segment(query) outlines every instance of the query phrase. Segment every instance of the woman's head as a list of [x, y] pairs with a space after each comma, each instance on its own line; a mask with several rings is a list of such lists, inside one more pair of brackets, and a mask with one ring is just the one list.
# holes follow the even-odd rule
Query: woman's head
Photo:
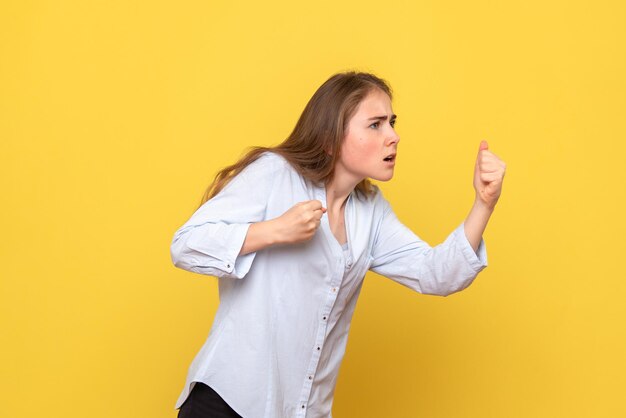
[[[326, 183], [332, 179], [335, 167], [340, 155], [342, 145], [347, 133], [350, 120], [354, 115], [359, 105], [372, 91], [377, 90], [384, 92], [391, 100], [392, 94], [391, 89], [385, 81], [372, 74], [359, 72], [347, 72], [335, 74], [319, 87], [307, 104], [290, 136], [274, 150], [302, 169], [301, 173], [312, 180], [322, 183]], [[365, 182], [361, 187], [361, 191], [367, 191], [368, 186]]]
[[[377, 90], [385, 93], [391, 101], [392, 93], [390, 86], [383, 80], [372, 74], [368, 73], [350, 71], [333, 75], [317, 89], [305, 107], [291, 134], [281, 143], [274, 147], [254, 147], [238, 162], [221, 170], [203, 196], [201, 204], [215, 195], [235, 176], [267, 150], [282, 155], [304, 177], [318, 184], [325, 184], [332, 180], [337, 162], [341, 153], [341, 148], [347, 133], [350, 120], [354, 115], [361, 102], [373, 91]], [[366, 179], [356, 186], [358, 191], [365, 193], [370, 192], [370, 182]]]
[[396, 116], [393, 111], [390, 98], [383, 90], [376, 89], [369, 92], [365, 98], [361, 101], [354, 115], [350, 118], [349, 125], [342, 142], [340, 155], [334, 167], [334, 188], [351, 189], [365, 179], [373, 179], [381, 181], [388, 181], [393, 177], [396, 159], [397, 150], [400, 139], [395, 130]]

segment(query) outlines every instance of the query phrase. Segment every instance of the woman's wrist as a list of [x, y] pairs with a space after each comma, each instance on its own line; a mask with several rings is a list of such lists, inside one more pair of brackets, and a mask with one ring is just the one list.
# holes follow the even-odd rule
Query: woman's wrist
[[493, 212], [495, 208], [496, 202], [491, 203], [491, 204], [486, 202], [479, 198], [478, 194], [475, 198], [474, 204], [473, 206], [477, 209], [481, 211], [489, 212], [489, 213]]
[[264, 233], [266, 234], [265, 239], [267, 246], [270, 246], [285, 243], [280, 232], [280, 226], [277, 219], [270, 219], [272, 220], [262, 221]]
[[280, 235], [277, 230], [275, 220], [267, 220], [269, 221], [264, 221], [253, 223], [249, 226], [247, 234], [244, 243], [240, 252], [240, 255], [244, 255], [250, 253], [258, 251], [276, 244], [280, 243]]
[[490, 217], [493, 212], [493, 208], [477, 197], [467, 217], [464, 222], [464, 232], [474, 251], [478, 251], [477, 250]]

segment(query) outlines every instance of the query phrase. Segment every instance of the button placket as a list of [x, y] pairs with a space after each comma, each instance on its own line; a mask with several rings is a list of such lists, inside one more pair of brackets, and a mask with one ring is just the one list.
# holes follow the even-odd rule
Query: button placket
[[332, 287], [328, 295], [321, 318], [320, 324], [314, 346], [311, 358], [301, 393], [300, 402], [301, 408], [299, 412], [304, 413], [311, 391], [316, 371], [321, 357], [322, 347], [324, 346], [330, 313], [337, 299], [339, 287], [344, 274], [343, 267], [344, 259], [340, 258], [337, 261], [335, 273], [331, 278], [330, 283]]

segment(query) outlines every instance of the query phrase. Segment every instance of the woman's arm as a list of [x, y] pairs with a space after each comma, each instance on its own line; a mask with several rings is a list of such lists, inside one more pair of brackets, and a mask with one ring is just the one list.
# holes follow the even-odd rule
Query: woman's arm
[[478, 251], [477, 250], [490, 217], [500, 196], [502, 187], [502, 183], [507, 165], [494, 154], [488, 150], [488, 142], [483, 140], [480, 145], [475, 167], [474, 178], [474, 186], [476, 193], [476, 198], [473, 206], [464, 223], [464, 231], [467, 238], [474, 251]]
[[317, 199], [298, 203], [291, 208], [279, 217], [271, 220], [263, 221], [251, 224], [249, 228], [244, 242], [239, 254], [243, 255], [255, 252], [273, 245], [282, 244], [291, 244], [306, 241], [312, 238], [320, 224], [320, 220], [323, 214], [327, 211]]
[[464, 223], [464, 232], [470, 244], [475, 252], [477, 251], [489, 219], [493, 212], [493, 208], [490, 208], [480, 201], [476, 200]]
[[475, 169], [474, 184], [476, 191], [476, 200], [465, 222], [457, 227], [442, 244], [432, 247], [422, 240], [398, 220], [388, 202], [380, 194], [378, 203], [382, 205], [381, 221], [377, 228], [372, 253], [371, 270], [421, 293], [445, 296], [459, 291], [470, 285], [474, 279], [487, 265], [486, 249], [482, 236], [500, 194], [505, 164], [487, 150], [488, 144], [483, 140], [480, 147]]
[[200, 207], [183, 226], [175, 232], [171, 246], [171, 257], [175, 266], [192, 272], [224, 278], [243, 278], [249, 270], [255, 257], [254, 253], [239, 255], [251, 224], [265, 220], [267, 203], [275, 184], [286, 172], [281, 160], [269, 152], [253, 162], [234, 178], [215, 196]]
[[382, 212], [381, 219], [376, 228], [371, 257], [370, 270], [391, 279], [420, 293], [445, 296], [462, 290], [471, 284], [476, 276], [487, 266], [486, 247], [482, 239], [477, 251], [473, 250], [465, 235], [462, 223], [458, 225], [442, 244], [431, 246], [419, 237], [399, 220], [388, 203], [381, 195], [377, 204]]
[[255, 257], [256, 252], [273, 245], [298, 243], [312, 238], [320, 223], [320, 219], [326, 210], [318, 200], [299, 202], [278, 217], [270, 220], [265, 219], [268, 200], [275, 186], [282, 176], [289, 176], [288, 162], [272, 153], [267, 153], [252, 163], [233, 179], [215, 196], [201, 206], [183, 226], [176, 231], [171, 246], [171, 257], [175, 266], [193, 272], [224, 278], [243, 278], [249, 270]]

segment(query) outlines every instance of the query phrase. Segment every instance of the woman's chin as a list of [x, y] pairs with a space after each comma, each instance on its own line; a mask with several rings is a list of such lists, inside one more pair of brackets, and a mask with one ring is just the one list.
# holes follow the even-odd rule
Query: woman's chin
[[392, 179], [394, 174], [393, 170], [391, 170], [387, 173], [381, 174], [377, 176], [374, 176], [370, 177], [371, 179], [384, 182], [388, 181]]

